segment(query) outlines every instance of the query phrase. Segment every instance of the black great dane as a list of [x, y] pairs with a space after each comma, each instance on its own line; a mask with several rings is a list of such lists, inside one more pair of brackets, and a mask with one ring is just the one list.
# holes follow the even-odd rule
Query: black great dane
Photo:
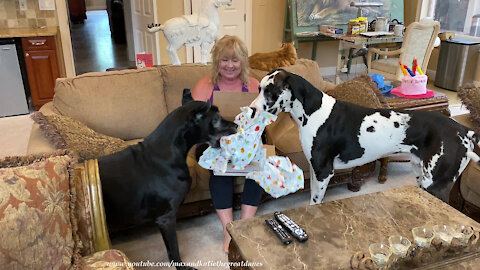
[[186, 162], [187, 153], [194, 144], [207, 142], [214, 147], [219, 147], [219, 138], [236, 132], [236, 124], [225, 120], [220, 115], [217, 107], [201, 101], [193, 101], [189, 90], [185, 89], [181, 107], [170, 113], [144, 141], [129, 147], [122, 151], [99, 159], [99, 169], [104, 201], [107, 223], [110, 231], [127, 228], [154, 221], [158, 225], [164, 240], [170, 261], [181, 262], [176, 232], [176, 215], [179, 207], [191, 187], [191, 179]]
[[411, 153], [411, 159], [415, 169], [418, 184], [435, 196], [447, 202], [450, 189], [454, 182], [465, 168], [471, 157], [479, 158], [473, 151], [474, 144], [478, 144], [479, 138], [474, 132], [438, 112], [410, 111], [366, 108], [337, 100], [317, 89], [302, 77], [280, 69], [270, 73], [262, 79], [259, 87], [260, 93], [250, 106], [260, 111], [266, 111], [276, 114], [282, 111], [289, 112], [298, 125], [301, 144], [305, 155], [310, 164], [311, 172], [311, 205], [322, 202], [329, 180], [333, 175], [334, 169], [345, 169], [365, 164], [395, 153]]

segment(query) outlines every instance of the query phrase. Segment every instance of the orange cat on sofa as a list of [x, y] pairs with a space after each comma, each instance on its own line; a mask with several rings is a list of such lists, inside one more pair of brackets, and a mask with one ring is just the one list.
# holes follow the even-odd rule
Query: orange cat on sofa
[[256, 53], [250, 56], [248, 60], [249, 60], [249, 68], [255, 69], [269, 71], [273, 70], [277, 68], [282, 67], [293, 65], [297, 59], [297, 55], [295, 47], [293, 42], [289, 43], [283, 43], [281, 48], [275, 51], [266, 53]]

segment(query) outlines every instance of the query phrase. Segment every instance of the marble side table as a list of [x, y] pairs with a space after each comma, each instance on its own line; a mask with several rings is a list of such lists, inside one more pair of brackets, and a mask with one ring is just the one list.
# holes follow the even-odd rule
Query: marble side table
[[[472, 226], [477, 232], [480, 228], [480, 224], [426, 192], [422, 189], [414, 186], [406, 186], [401, 188], [344, 199], [306, 207], [282, 211], [306, 230], [310, 239], [302, 244], [295, 240], [289, 245], [283, 245], [266, 225], [264, 219], [273, 218], [273, 213], [248, 219], [235, 221], [227, 225], [227, 229], [233, 238], [229, 250], [229, 262], [249, 262], [248, 267], [230, 267], [234, 269], [350, 269], [350, 259], [356, 251], [368, 251], [368, 247], [371, 243], [380, 242], [387, 243], [389, 235], [401, 235], [408, 238], [413, 242], [411, 228], [419, 226], [432, 227], [437, 224], [458, 224]], [[468, 267], [471, 263], [478, 264], [480, 260], [480, 253], [468, 253], [455, 258], [435, 263], [435, 269], [441, 266], [447, 269], [453, 269], [457, 266]]]

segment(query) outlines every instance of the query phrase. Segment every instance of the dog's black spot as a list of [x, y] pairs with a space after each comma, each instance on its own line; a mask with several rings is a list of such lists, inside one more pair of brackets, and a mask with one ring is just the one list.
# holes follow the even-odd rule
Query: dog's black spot
[[268, 80], [270, 80], [274, 79], [274, 75], [270, 75], [268, 78]]
[[270, 112], [272, 114], [276, 114], [277, 112], [277, 108], [272, 108], [267, 111]]
[[379, 110], [380, 115], [386, 118], [390, 118], [390, 111], [386, 110]]
[[301, 123], [303, 120], [303, 116], [301, 116], [298, 118]]
[[372, 121], [375, 123], [377, 123], [377, 120]]
[[251, 110], [252, 108], [252, 113], [251, 118], [254, 118], [256, 113], [256, 108], [252, 107]]
[[292, 95], [291, 94], [290, 101], [293, 103], [295, 101], [295, 97]]
[[313, 200], [315, 204], [317, 201], [314, 197]]
[[264, 103], [263, 108], [263, 110], [266, 111], [267, 107]]
[[399, 123], [395, 121], [394, 123], [394, 127], [397, 128], [399, 128], [400, 124]]
[[283, 107], [284, 101], [282, 99], [279, 103], [280, 107]]
[[375, 128], [372, 126], [371, 126], [367, 128], [367, 131], [370, 132], [375, 132]]
[[308, 120], [306, 115], [303, 115], [303, 121], [302, 126], [305, 126], [307, 124]]

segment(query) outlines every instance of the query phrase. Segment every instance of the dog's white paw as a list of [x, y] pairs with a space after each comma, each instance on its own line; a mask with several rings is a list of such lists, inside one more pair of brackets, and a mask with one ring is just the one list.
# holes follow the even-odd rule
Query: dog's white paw
[[469, 158], [476, 163], [479, 163], [480, 159], [480, 157], [474, 152], [470, 151], [465, 154], [469, 157]]

